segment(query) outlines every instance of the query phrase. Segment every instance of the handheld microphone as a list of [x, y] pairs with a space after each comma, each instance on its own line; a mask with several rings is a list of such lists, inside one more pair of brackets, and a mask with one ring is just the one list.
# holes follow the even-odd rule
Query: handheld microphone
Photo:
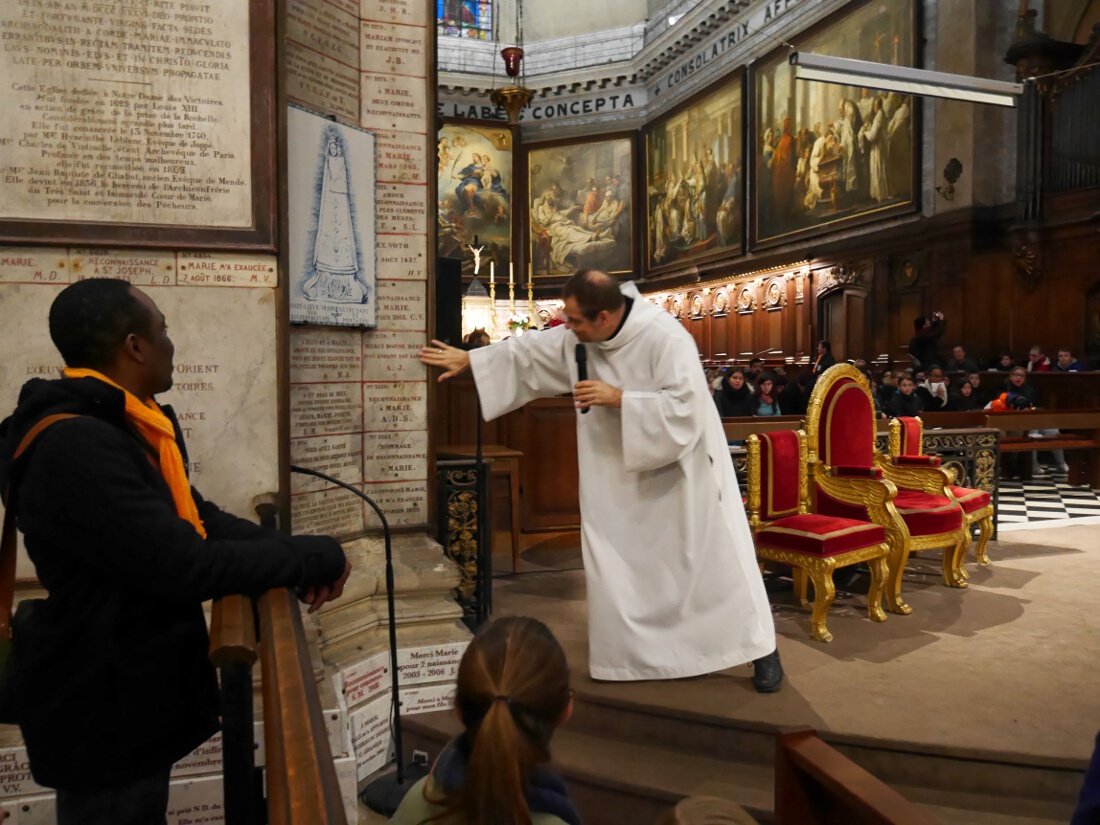
[[[587, 370], [587, 356], [586, 349], [583, 343], [577, 343], [575, 347], [575, 358], [577, 367], [578, 381], [585, 381], [588, 379]], [[589, 412], [590, 407], [585, 407], [580, 410], [583, 415]]]

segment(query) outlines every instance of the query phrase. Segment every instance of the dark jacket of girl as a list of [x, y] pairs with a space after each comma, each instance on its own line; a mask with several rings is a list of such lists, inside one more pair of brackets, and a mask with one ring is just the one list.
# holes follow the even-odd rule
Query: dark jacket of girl
[[721, 417], [748, 417], [756, 414], [757, 406], [757, 400], [747, 382], [736, 390], [729, 386], [728, 380], [724, 377], [720, 388], [715, 391], [713, 397]]
[[890, 400], [887, 406], [887, 413], [893, 417], [914, 417], [919, 415], [923, 410], [920, 398], [915, 392], [909, 395], [905, 395], [899, 389]]

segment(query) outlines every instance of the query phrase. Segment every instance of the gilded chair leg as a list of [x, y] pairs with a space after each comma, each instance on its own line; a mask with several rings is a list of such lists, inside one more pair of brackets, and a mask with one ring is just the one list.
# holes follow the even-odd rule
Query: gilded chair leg
[[991, 538], [993, 530], [993, 518], [991, 513], [978, 522], [980, 532], [976, 547], [976, 556], [978, 564], [987, 565], [991, 563], [987, 553], [987, 546]]
[[944, 583], [949, 587], [967, 587], [966, 576], [959, 572], [958, 560], [963, 556], [970, 541], [970, 533], [964, 530], [963, 538], [958, 539], [952, 546], [944, 548]]
[[969, 542], [969, 534], [965, 532], [965, 537], [959, 540], [954, 544], [943, 549], [942, 558], [942, 569], [945, 584], [950, 587], [963, 588], [968, 586], [966, 579], [960, 574], [956, 565], [956, 561]]
[[794, 593], [800, 606], [806, 608], [810, 607], [810, 603], [807, 597], [807, 575], [805, 569], [800, 567], [792, 567], [792, 575], [794, 586]]
[[827, 614], [835, 598], [835, 589], [832, 569], [811, 571], [810, 575], [812, 578], [815, 592], [811, 619], [812, 639], [823, 642], [830, 642], [833, 638], [826, 625]]
[[956, 546], [953, 559], [954, 575], [957, 580], [968, 581], [969, 574], [965, 567], [967, 552], [972, 542], [972, 535], [969, 523], [964, 529], [965, 535], [964, 539]]
[[903, 545], [899, 547], [891, 547], [888, 559], [889, 577], [887, 583], [885, 595], [886, 601], [886, 609], [891, 612], [902, 615], [909, 615], [913, 609], [903, 600], [901, 591], [903, 574], [909, 555], [908, 546]]
[[868, 602], [867, 606], [869, 618], [874, 621], [881, 622], [885, 621], [887, 617], [882, 607], [882, 600], [889, 573], [889, 569], [886, 556], [881, 556], [867, 562], [871, 572], [871, 582], [868, 594]]

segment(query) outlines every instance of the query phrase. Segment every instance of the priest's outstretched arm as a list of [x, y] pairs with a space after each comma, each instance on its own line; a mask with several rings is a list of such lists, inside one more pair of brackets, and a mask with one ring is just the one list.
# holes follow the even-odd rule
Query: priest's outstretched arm
[[572, 389], [569, 357], [573, 354], [567, 350], [567, 327], [561, 326], [550, 330], [535, 332], [467, 352], [435, 340], [420, 352], [420, 360], [427, 365], [445, 369], [437, 380], [444, 381], [471, 367], [485, 421], [491, 420], [520, 407], [534, 399], [569, 393]]

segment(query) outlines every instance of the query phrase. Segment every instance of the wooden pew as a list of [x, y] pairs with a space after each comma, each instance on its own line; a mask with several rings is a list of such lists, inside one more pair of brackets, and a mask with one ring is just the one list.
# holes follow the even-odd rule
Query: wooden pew
[[835, 825], [853, 823], [864, 825], [938, 825], [938, 820], [821, 740], [813, 730], [805, 729], [778, 734], [777, 740], [775, 779], [775, 825]]

